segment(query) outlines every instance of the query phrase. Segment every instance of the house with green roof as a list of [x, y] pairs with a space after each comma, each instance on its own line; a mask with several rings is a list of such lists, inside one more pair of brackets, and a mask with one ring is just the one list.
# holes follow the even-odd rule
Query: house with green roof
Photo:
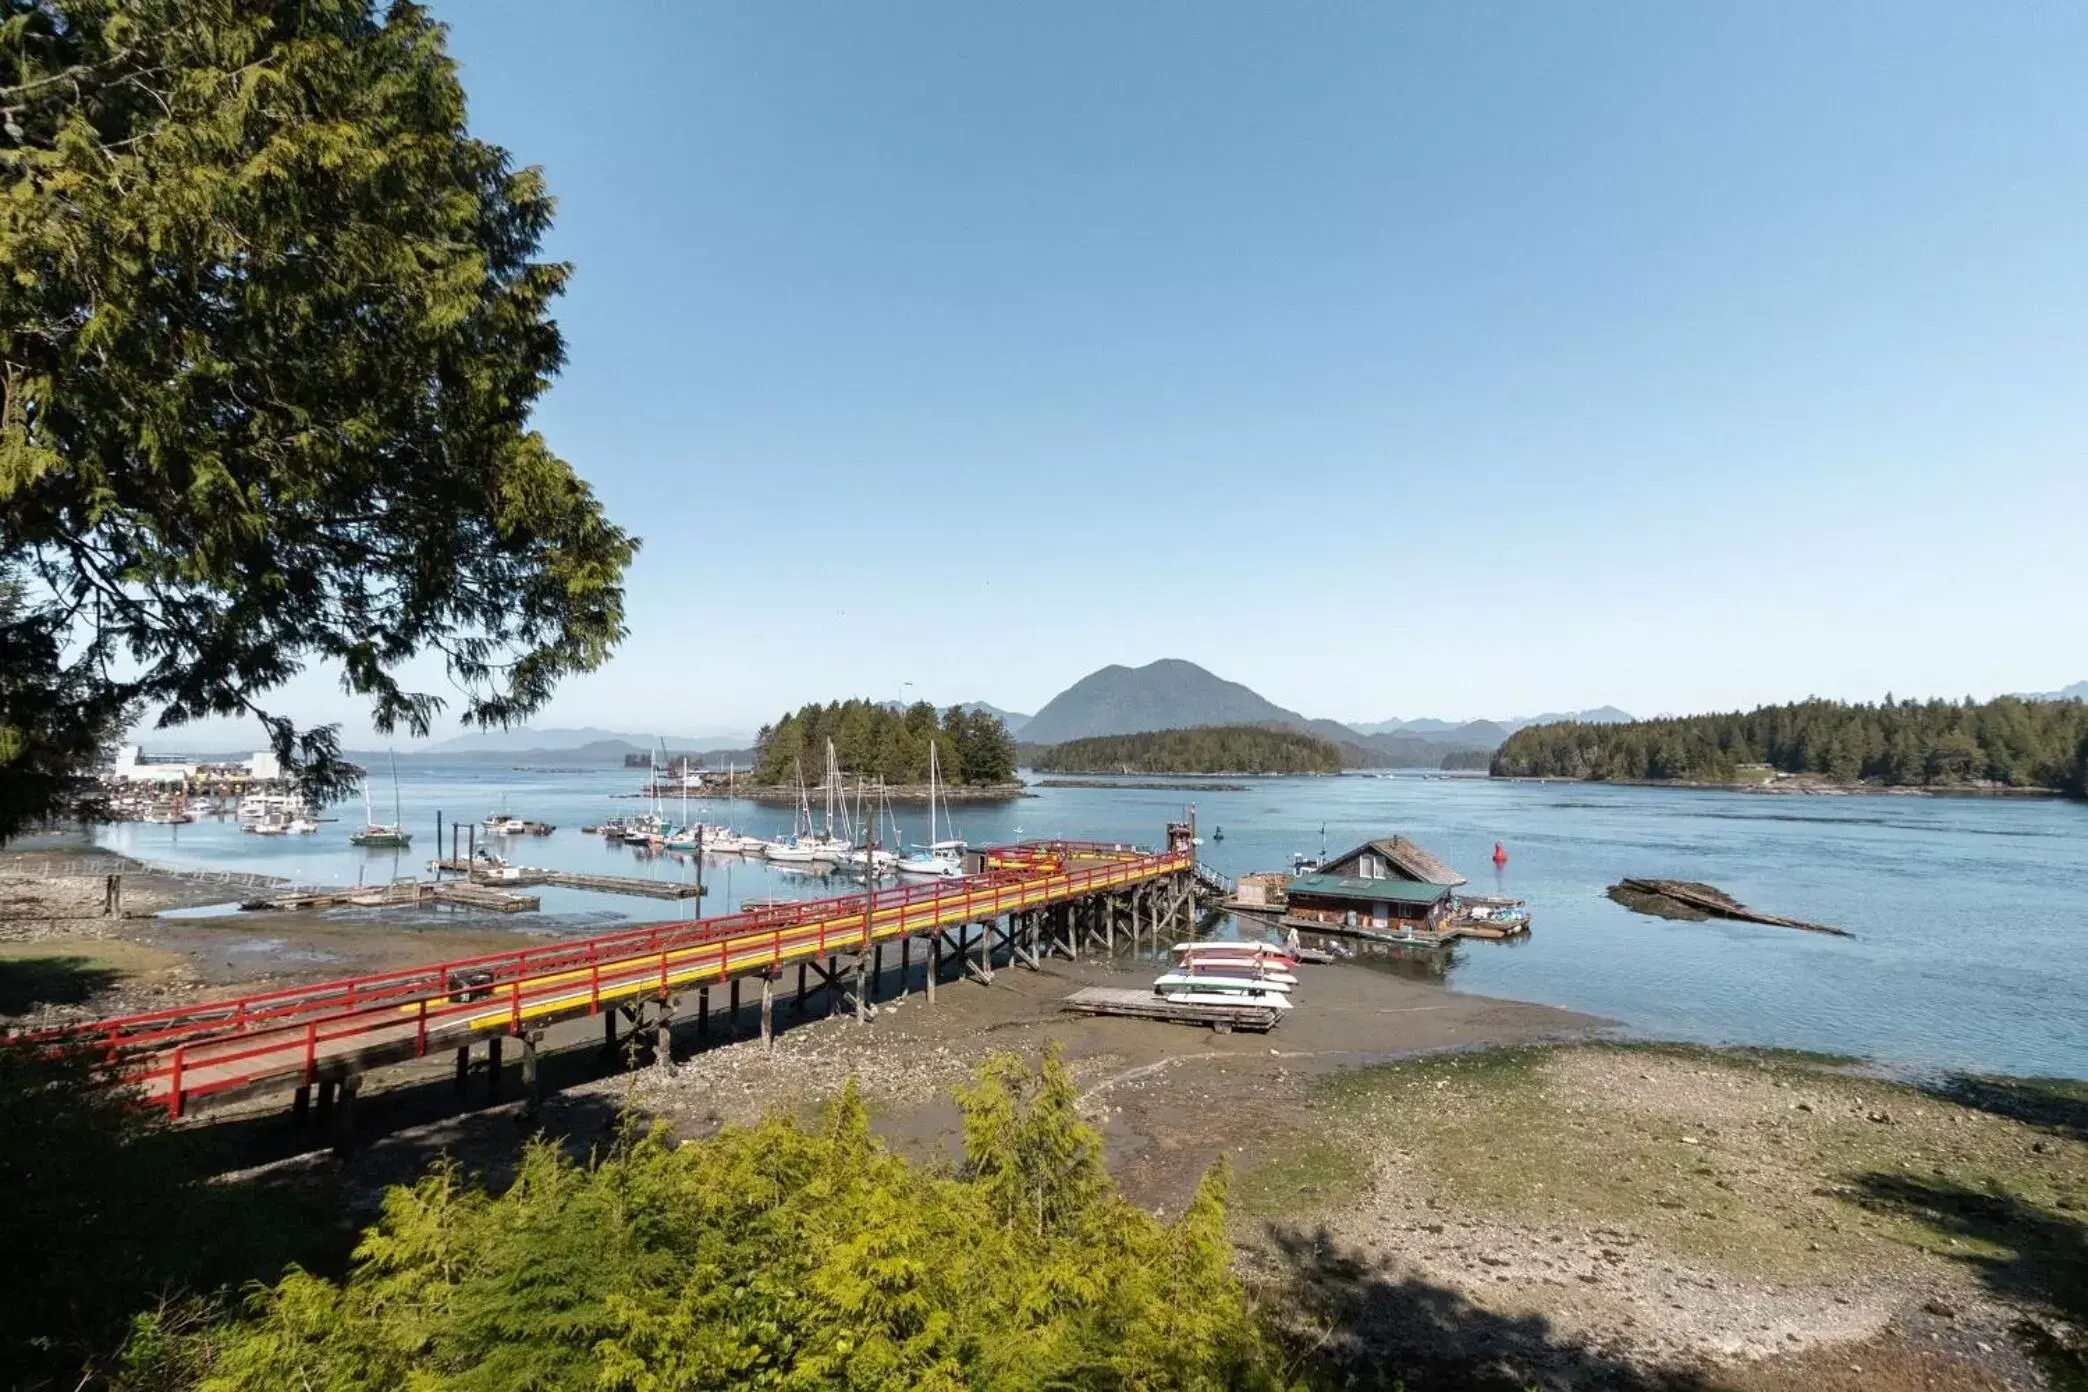
[[1371, 841], [1328, 861], [1312, 873], [1296, 876], [1287, 885], [1285, 921], [1296, 927], [1334, 931], [1365, 929], [1394, 934], [1438, 934], [1454, 907], [1452, 889], [1466, 880], [1449, 866], [1401, 835]]

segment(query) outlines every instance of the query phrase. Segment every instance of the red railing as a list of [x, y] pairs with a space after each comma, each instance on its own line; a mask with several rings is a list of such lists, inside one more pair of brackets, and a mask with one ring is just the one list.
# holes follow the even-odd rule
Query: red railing
[[[519, 1032], [528, 1017], [598, 1014], [604, 1003], [670, 992], [673, 985], [715, 980], [846, 947], [1038, 906], [1190, 869], [1189, 852], [1151, 854], [1107, 843], [1053, 842], [991, 848], [978, 853], [987, 869], [976, 875], [861, 894], [769, 907], [721, 918], [635, 928], [576, 942], [545, 945], [14, 1035], [14, 1043], [88, 1042], [103, 1049], [151, 1092], [164, 1086], [168, 1110], [179, 1116], [185, 1099], [240, 1088], [274, 1076], [314, 1081], [327, 1045], [362, 1037], [372, 1048], [395, 1047], [410, 1038], [414, 1055], [426, 1053], [430, 1034], [461, 1020], [478, 1032], [496, 1011], [509, 1033]], [[226, 1071], [251, 1059], [256, 1068]]]

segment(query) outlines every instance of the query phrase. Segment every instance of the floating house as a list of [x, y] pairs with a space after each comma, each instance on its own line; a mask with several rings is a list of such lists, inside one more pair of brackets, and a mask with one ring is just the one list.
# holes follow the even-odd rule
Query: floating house
[[1467, 880], [1440, 860], [1401, 835], [1368, 842], [1326, 862], [1315, 871], [1290, 880], [1285, 895], [1285, 921], [1297, 927], [1368, 931], [1403, 936], [1440, 934], [1456, 910], [1452, 890]]

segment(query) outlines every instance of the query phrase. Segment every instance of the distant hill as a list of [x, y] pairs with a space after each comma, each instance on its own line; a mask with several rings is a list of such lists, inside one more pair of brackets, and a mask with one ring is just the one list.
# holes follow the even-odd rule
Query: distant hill
[[2056, 691], [2028, 694], [2026, 699], [2045, 700], [2062, 700], [2075, 699], [2088, 701], [2088, 681], [2080, 681]]
[[[657, 747], [660, 735], [623, 732], [590, 727], [539, 729], [521, 726], [508, 729], [472, 732], [421, 747], [412, 753], [450, 757], [488, 753], [535, 753], [576, 751], [592, 746], [618, 744], [639, 750]], [[669, 734], [664, 737], [675, 752], [690, 752], [745, 747], [753, 741], [745, 734], [724, 734], [705, 737], [686, 737]]]
[[[1196, 664], [1181, 659], [1162, 659], [1137, 668], [1111, 665], [1087, 675], [1045, 704], [1025, 725], [1022, 737], [1027, 744], [1057, 744], [1069, 740], [1206, 726], [1275, 725], [1321, 733], [1307, 717], [1275, 705], [1242, 684], [1224, 680]], [[1351, 739], [1354, 733], [1332, 721], [1320, 722], [1335, 739]]]
[[1607, 705], [1578, 712], [1554, 712], [1496, 720], [1486, 719], [1458, 722], [1432, 718], [1398, 719], [1353, 724], [1349, 727], [1359, 735], [1368, 736], [1399, 734], [1438, 738], [1461, 746], [1494, 748], [1515, 731], [1531, 726], [1567, 722], [1594, 724], [1630, 723], [1635, 717], [1617, 707]]
[[998, 717], [1011, 736], [1021, 736], [1032, 717], [1026, 714], [1005, 710], [982, 701], [962, 702], [962, 708], [972, 714], [984, 713]]
[[1171, 729], [1131, 734], [1084, 738], [1060, 743], [1038, 752], [1032, 764], [1037, 771], [1062, 773], [1331, 774], [1343, 767], [1341, 752], [1334, 744], [1294, 729], [1255, 725]]

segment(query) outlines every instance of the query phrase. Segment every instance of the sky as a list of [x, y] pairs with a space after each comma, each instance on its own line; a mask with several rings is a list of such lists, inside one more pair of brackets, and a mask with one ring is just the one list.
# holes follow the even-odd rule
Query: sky
[[[537, 424], [645, 547], [628, 576], [629, 639], [605, 670], [569, 682], [534, 724], [700, 732], [750, 730], [788, 706], [851, 695], [985, 701], [1028, 712], [1095, 666], [1182, 656], [1316, 717], [1496, 716], [1612, 703], [1645, 715], [1823, 696], [1857, 699], [2052, 689], [2088, 674], [2088, 82], [2088, 7], [2067, 4], [1451, 5], [640, 3], [435, 0], [470, 97], [472, 131], [544, 170], [560, 211], [544, 251], [577, 267], [559, 311], [570, 359]], [[291, 715], [359, 722], [356, 705], [317, 672], [280, 695]]]

